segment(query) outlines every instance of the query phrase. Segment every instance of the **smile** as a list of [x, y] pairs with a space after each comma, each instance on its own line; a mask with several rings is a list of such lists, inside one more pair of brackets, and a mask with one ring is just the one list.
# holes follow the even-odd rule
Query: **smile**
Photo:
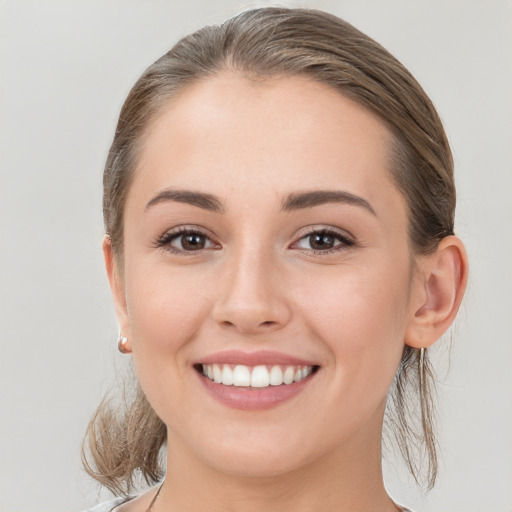
[[271, 366], [263, 365], [251, 366], [241, 365], [219, 364], [200, 364], [200, 370], [205, 377], [217, 384], [228, 386], [258, 388], [266, 388], [272, 386], [277, 386], [288, 385], [299, 382], [309, 376], [314, 371], [315, 367], [311, 366], [287, 365], [288, 366], [276, 365]]
[[259, 351], [250, 353], [236, 350], [228, 350], [204, 356], [192, 366], [206, 392], [218, 402], [231, 408], [246, 411], [267, 410], [276, 407], [303, 394], [312, 386], [316, 389], [314, 383], [321, 367], [315, 361], [299, 358], [293, 355], [271, 351]]

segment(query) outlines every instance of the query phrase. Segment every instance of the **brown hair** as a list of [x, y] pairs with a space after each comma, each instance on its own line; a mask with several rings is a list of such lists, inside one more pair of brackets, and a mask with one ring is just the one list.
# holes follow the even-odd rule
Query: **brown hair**
[[[148, 124], [177, 92], [193, 82], [211, 77], [225, 70], [232, 70], [252, 78], [303, 75], [330, 86], [372, 111], [386, 123], [394, 137], [390, 170], [392, 177], [408, 204], [410, 241], [413, 254], [426, 254], [435, 250], [442, 238], [453, 233], [455, 193], [451, 152], [441, 121], [427, 95], [409, 72], [381, 46], [343, 20], [321, 11], [301, 9], [265, 8], [243, 12], [218, 26], [208, 26], [182, 39], [168, 52], [147, 69], [133, 87], [122, 108], [114, 138], [105, 167], [103, 208], [106, 233], [110, 237], [116, 260], [122, 265], [124, 204], [137, 163], [138, 148]], [[86, 470], [101, 483], [115, 492], [129, 491], [138, 472], [148, 483], [160, 479], [163, 472], [159, 463], [159, 452], [166, 440], [165, 426], [156, 415], [141, 390], [137, 389], [135, 396], [121, 407], [104, 399], [90, 422], [86, 442], [94, 463], [94, 469], [87, 461], [84, 447], [83, 456]], [[388, 398], [386, 421], [417, 483], [425, 481], [428, 489], [434, 485], [437, 471], [436, 441], [434, 435], [434, 377], [425, 351], [406, 346], [398, 372]]]

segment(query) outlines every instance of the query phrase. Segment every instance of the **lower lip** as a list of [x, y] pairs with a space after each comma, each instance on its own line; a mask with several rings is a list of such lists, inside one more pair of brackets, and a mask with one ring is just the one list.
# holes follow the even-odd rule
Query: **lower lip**
[[263, 410], [275, 407], [289, 400], [302, 392], [312, 379], [316, 373], [311, 374], [303, 380], [288, 385], [270, 386], [263, 388], [259, 388], [228, 386], [216, 383], [199, 373], [197, 374], [208, 392], [217, 400], [227, 406], [232, 408], [249, 411], [254, 410]]

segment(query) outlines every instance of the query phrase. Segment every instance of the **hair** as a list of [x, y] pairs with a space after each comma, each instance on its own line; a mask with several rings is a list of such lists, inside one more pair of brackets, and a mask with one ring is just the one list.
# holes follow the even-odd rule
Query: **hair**
[[[453, 234], [455, 194], [451, 151], [440, 119], [429, 98], [408, 70], [384, 48], [346, 22], [328, 13], [307, 9], [263, 8], [246, 11], [219, 25], [205, 27], [183, 38], [167, 53], [145, 70], [130, 92], [122, 108], [105, 167], [103, 209], [106, 232], [110, 239], [118, 268], [122, 268], [124, 204], [136, 169], [140, 146], [148, 124], [157, 117], [169, 100], [189, 84], [213, 77], [225, 71], [236, 72], [253, 80], [301, 75], [327, 85], [376, 114], [389, 128], [393, 138], [389, 166], [392, 179], [406, 201], [408, 209], [408, 231], [412, 256], [434, 252], [443, 237]], [[158, 454], [166, 442], [166, 427], [156, 415], [141, 389], [137, 387], [135, 393], [120, 405], [104, 398], [90, 422], [82, 450], [85, 468], [94, 478], [114, 492], [125, 493], [132, 490], [137, 474], [149, 483], [157, 481], [164, 475]], [[437, 455], [434, 423], [435, 379], [426, 351], [405, 346], [402, 359], [387, 401], [385, 428], [390, 430], [414, 478], [429, 489], [433, 487], [437, 473]]]

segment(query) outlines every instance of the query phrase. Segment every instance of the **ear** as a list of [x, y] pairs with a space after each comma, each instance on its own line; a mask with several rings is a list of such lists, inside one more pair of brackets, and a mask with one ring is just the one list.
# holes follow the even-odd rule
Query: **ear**
[[411, 313], [405, 336], [405, 343], [414, 348], [428, 347], [435, 343], [446, 331], [452, 323], [456, 315], [462, 300], [467, 283], [468, 271], [468, 262], [466, 253], [463, 243], [455, 236], [448, 236], [443, 238], [434, 254], [426, 256], [419, 261], [419, 270], [413, 285], [414, 289], [411, 295]]
[[131, 343], [130, 328], [127, 310], [124, 286], [119, 266], [116, 262], [113, 251], [111, 240], [109, 236], [105, 235], [102, 245], [106, 270], [113, 298], [120, 331], [120, 336], [126, 337], [128, 341], [123, 345], [127, 352], [131, 352]]

